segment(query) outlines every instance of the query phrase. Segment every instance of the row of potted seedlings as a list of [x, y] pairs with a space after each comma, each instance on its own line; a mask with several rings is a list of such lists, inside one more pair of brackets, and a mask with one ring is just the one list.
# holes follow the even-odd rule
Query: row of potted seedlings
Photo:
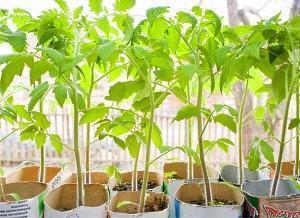
[[[190, 12], [179, 11], [176, 15], [169, 15], [167, 6], [148, 9], [145, 18], [135, 20], [127, 11], [134, 6], [134, 1], [117, 0], [112, 14], [99, 0], [90, 0], [88, 13], [81, 7], [72, 9], [62, 0], [55, 0], [60, 8], [43, 11], [37, 18], [24, 10], [0, 11], [1, 32], [0, 41], [9, 44], [14, 52], [0, 57], [1, 70], [1, 117], [15, 125], [12, 133], [19, 131], [20, 140], [33, 140], [40, 151], [40, 161], [38, 165], [22, 167], [0, 180], [1, 216], [47, 217], [106, 217], [108, 212], [108, 217], [242, 217], [261, 217], [276, 216], [297, 217], [300, 212], [300, 193], [297, 178], [299, 171], [299, 152], [294, 161], [293, 178], [282, 178], [284, 166], [282, 161], [285, 145], [290, 141], [286, 139], [287, 129], [299, 129], [299, 18], [295, 17], [284, 23], [276, 16], [252, 26], [240, 26], [232, 28], [222, 25], [221, 19], [212, 11], [195, 6]], [[128, 151], [133, 160], [133, 172], [120, 174], [115, 166], [108, 166], [107, 173], [93, 172], [90, 161], [90, 147], [93, 143], [92, 136], [100, 141], [108, 137], [121, 148]], [[178, 110], [173, 122], [187, 120], [188, 136], [187, 145], [173, 147], [164, 145], [161, 131], [155, 121], [155, 112], [169, 95], [174, 95], [184, 105]], [[218, 148], [226, 152], [235, 144], [227, 138], [205, 139], [207, 127], [212, 122], [217, 123], [236, 133], [239, 159], [238, 165], [224, 165], [218, 175], [206, 161], [206, 154]], [[247, 157], [243, 156], [243, 129], [248, 115], [243, 113], [248, 91], [267, 96], [266, 104], [253, 111], [266, 132], [266, 138], [254, 138]], [[62, 109], [67, 103], [73, 108], [73, 146], [65, 144], [59, 134], [51, 133], [51, 124], [44, 112], [45, 102], [54, 98]], [[76, 172], [65, 178], [61, 167], [47, 167], [45, 163], [45, 147], [47, 140], [59, 154], [64, 148], [73, 151]], [[232, 85], [239, 80], [244, 82], [244, 91], [238, 110], [224, 103], [208, 105], [207, 100], [210, 94], [220, 93], [224, 95], [230, 93]], [[189, 162], [165, 163], [163, 176], [149, 170], [156, 161], [175, 149], [179, 149], [187, 154]], [[17, 91], [13, 82], [15, 75], [25, 77], [29, 71], [29, 90], [27, 106], [16, 103], [13, 98]], [[273, 135], [270, 120], [275, 111], [284, 100], [285, 106], [280, 140]], [[79, 125], [86, 127], [85, 171], [83, 171], [79, 141]], [[101, 82], [111, 84], [101, 103], [94, 101], [93, 92]], [[270, 162], [272, 180], [259, 170], [263, 158]], [[296, 117], [289, 121], [289, 109], [292, 96], [296, 96]], [[270, 142], [279, 144], [279, 151], [276, 163]], [[153, 158], [151, 154], [152, 146], [156, 146], [162, 154]], [[144, 160], [143, 171], [138, 171], [140, 159]], [[299, 138], [296, 132], [296, 150], [299, 150]], [[29, 36], [34, 38], [35, 46], [28, 42]], [[197, 131], [196, 143], [192, 132], [195, 127]], [[96, 127], [96, 132], [92, 132], [92, 125]], [[243, 163], [247, 160], [248, 167]]]

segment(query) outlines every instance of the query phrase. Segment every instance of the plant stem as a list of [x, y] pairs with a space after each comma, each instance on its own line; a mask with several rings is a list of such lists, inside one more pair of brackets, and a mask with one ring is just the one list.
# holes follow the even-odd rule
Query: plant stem
[[278, 160], [276, 166], [275, 174], [272, 183], [270, 196], [275, 196], [277, 188], [279, 176], [280, 175], [282, 162], [284, 148], [285, 142], [286, 129], [287, 129], [288, 114], [290, 105], [290, 103], [294, 88], [295, 84], [295, 82], [292, 82], [287, 98], [286, 103], [283, 120], [281, 136], [279, 149]]
[[238, 130], [237, 128], [238, 134], [238, 140], [239, 158], [239, 184], [242, 184], [244, 180], [243, 165], [243, 119], [245, 104], [247, 96], [248, 86], [248, 78], [245, 83], [244, 90], [243, 94], [242, 99], [239, 110], [238, 125]]
[[199, 109], [199, 114], [197, 118], [198, 130], [198, 140], [199, 152], [200, 160], [203, 176], [204, 183], [205, 187], [205, 193], [206, 199], [205, 197], [206, 206], [213, 202], [211, 191], [210, 183], [207, 170], [206, 167], [205, 161], [204, 154], [203, 137], [201, 133], [202, 133], [202, 113], [200, 112], [202, 105], [202, 97], [203, 93], [202, 79], [201, 75], [198, 75], [198, 91], [197, 102], [197, 106]]
[[134, 163], [132, 175], [132, 191], [137, 191], [137, 175], [138, 161], [138, 157], [140, 155], [137, 155], [137, 156], [134, 160]]
[[[188, 178], [190, 181], [193, 177], [193, 160], [191, 155], [189, 155], [188, 160]], [[192, 123], [191, 119], [188, 119], [188, 145], [192, 150]], [[190, 85], [188, 82], [187, 89], [187, 97], [189, 101], [190, 99]]]
[[[297, 125], [296, 130], [296, 152], [295, 169], [295, 175], [297, 175], [298, 176], [300, 172], [299, 165], [299, 161], [300, 151], [299, 146], [300, 148], [300, 137], [299, 135], [300, 129], [299, 125]], [[298, 82], [296, 89], [296, 118], [299, 118], [300, 116], [300, 111], [299, 106], [300, 108], [299, 102], [300, 104], [299, 98], [300, 100], [299, 91], [299, 84]]]
[[0, 201], [2, 202], [6, 202], [5, 194], [4, 191], [3, 186], [2, 179], [0, 176]]
[[150, 113], [149, 124], [147, 141], [146, 152], [145, 166], [143, 180], [141, 194], [140, 202], [139, 207], [139, 212], [142, 213], [144, 212], [144, 208], [145, 202], [146, 192], [148, 180], [149, 167], [151, 148], [152, 133], [154, 118], [154, 112], [155, 108], [154, 95], [153, 90], [151, 86], [151, 79], [148, 81], [149, 85], [148, 83], [150, 94]]
[[[41, 148], [40, 153], [40, 168], [39, 177], [39, 181], [43, 183], [45, 178], [45, 146], [44, 144]], [[42, 113], [43, 113], [43, 99], [40, 99], [39, 104], [39, 112]], [[41, 84], [41, 80], [39, 80], [39, 84]]]
[[[86, 157], [85, 155], [86, 161], [86, 183], [89, 184], [90, 182], [90, 123], [87, 123], [86, 126]], [[91, 67], [91, 77], [90, 86], [88, 91], [87, 100], [87, 108], [90, 108], [91, 106], [91, 98], [94, 85], [94, 63]]]

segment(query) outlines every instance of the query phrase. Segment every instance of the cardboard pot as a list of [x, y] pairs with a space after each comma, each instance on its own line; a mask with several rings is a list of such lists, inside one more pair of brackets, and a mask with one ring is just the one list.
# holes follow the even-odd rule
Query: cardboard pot
[[[38, 182], [39, 180], [39, 174], [40, 166], [38, 165], [32, 165], [28, 166], [23, 166], [17, 169], [10, 173], [6, 176], [5, 183], [25, 182], [29, 182], [33, 181]], [[62, 168], [57, 166], [46, 166], [45, 169], [45, 183], [47, 183], [49, 187], [49, 189], [53, 189], [59, 185], [62, 179]]]
[[46, 195], [44, 203], [45, 203], [45, 207], [44, 218], [77, 218], [81, 217], [96, 218], [106, 218], [107, 216], [106, 208], [108, 200], [108, 193], [106, 185], [98, 184], [88, 184], [84, 185], [84, 206], [76, 207], [77, 189], [76, 184], [64, 184], [57, 188], [52, 190]]
[[252, 217], [259, 218], [272, 217], [276, 217], [293, 218], [300, 217], [300, 190], [297, 190], [291, 181], [284, 179], [279, 179], [277, 191], [276, 196], [273, 197], [269, 197], [270, 192], [271, 188], [272, 180], [250, 181], [243, 182], [242, 189], [246, 197], [244, 213], [244, 217]]
[[[108, 184], [109, 180], [107, 173], [95, 171], [94, 172], [90, 172], [90, 184]], [[77, 174], [75, 173], [70, 173], [64, 180], [63, 178], [62, 184], [72, 184], [77, 183]], [[83, 181], [85, 181], [85, 174], [83, 174]]]
[[[156, 172], [149, 172], [148, 177], [148, 181], [156, 183], [157, 185], [154, 189], [148, 190], [151, 191], [156, 192], [160, 192], [162, 191], [163, 179], [162, 175], [160, 173]], [[132, 183], [132, 171], [129, 172], [121, 173], [121, 183], [124, 182]], [[117, 192], [118, 194], [118, 191], [114, 190], [114, 187], [118, 184], [116, 180], [115, 181], [114, 179], [109, 182], [110, 191], [111, 195], [112, 198]], [[137, 171], [137, 181], [139, 181], [143, 180], [144, 172], [145, 171]]]
[[[175, 210], [174, 197], [175, 193], [180, 185], [190, 182], [197, 181], [202, 181], [203, 177], [201, 166], [195, 163], [193, 165], [193, 173], [194, 179], [191, 180], [193, 181], [187, 181], [188, 175], [188, 164], [184, 162], [173, 162], [169, 163], [165, 163], [163, 167], [164, 174], [172, 171], [177, 172], [178, 177], [182, 179], [164, 179], [163, 187], [163, 191], [170, 196], [170, 217], [175, 217]], [[210, 178], [212, 178], [216, 179], [217, 177], [217, 172], [209, 165], [207, 165], [208, 175], [209, 173]]]
[[[8, 202], [0, 203], [0, 217], [28, 218], [43, 218], [43, 212], [44, 206], [43, 202], [47, 187], [47, 184], [43, 183], [35, 182], [16, 182], [14, 183], [8, 183], [3, 185], [4, 192], [6, 196]], [[7, 194], [16, 193], [22, 200], [18, 201], [14, 201], [16, 200]]]
[[176, 218], [189, 218], [193, 217], [214, 218], [235, 218], [242, 217], [242, 207], [244, 200], [242, 193], [236, 188], [224, 183], [211, 183], [212, 194], [214, 199], [234, 201], [238, 204], [234, 205], [226, 205], [204, 206], [188, 203], [192, 201], [196, 201], [200, 199], [204, 199], [204, 183], [192, 183], [181, 185], [176, 192], [175, 196], [175, 200]]
[[[108, 217], [111, 218], [127, 218], [125, 217], [132, 218], [136, 217], [141, 218], [168, 218], [169, 214], [169, 197], [165, 194], [161, 192], [160, 193], [156, 192], [149, 192], [145, 204], [147, 208], [155, 202], [159, 202], [160, 206], [161, 207], [159, 211], [153, 212], [138, 213], [138, 206], [140, 198], [140, 192], [125, 191], [117, 193], [114, 197], [113, 197], [109, 206], [108, 213]], [[132, 203], [125, 204], [121, 206], [118, 206], [119, 202], [127, 201]]]
[[[221, 181], [229, 182], [230, 183], [236, 186], [241, 186], [241, 184], [239, 182], [239, 167], [235, 165], [224, 165], [220, 170], [219, 176]], [[251, 171], [248, 169], [249, 168], [243, 167], [244, 179], [244, 181], [249, 180], [255, 180], [253, 181], [269, 179], [269, 177], [260, 171], [259, 170], [255, 171]]]
[[[295, 168], [295, 162], [293, 161], [286, 161], [282, 162], [280, 175], [287, 176], [293, 176], [295, 171], [294, 172]], [[268, 167], [271, 179], [272, 177], [273, 179], [273, 177], [275, 173], [276, 167], [276, 163], [268, 163]]]

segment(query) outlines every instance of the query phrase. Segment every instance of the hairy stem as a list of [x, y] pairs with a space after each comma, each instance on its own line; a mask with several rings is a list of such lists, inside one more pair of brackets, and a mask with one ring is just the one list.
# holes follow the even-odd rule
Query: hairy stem
[[132, 175], [132, 191], [137, 191], [137, 181], [138, 183], [137, 179], [137, 175], [138, 161], [138, 154], [137, 156], [134, 160], [133, 170]]
[[203, 120], [202, 117], [202, 113], [200, 112], [202, 105], [202, 98], [203, 92], [202, 79], [201, 75], [198, 75], [198, 91], [197, 102], [197, 106], [199, 109], [199, 114], [197, 118], [198, 130], [198, 140], [199, 152], [200, 160], [203, 176], [204, 183], [205, 187], [206, 205], [207, 206], [214, 201], [213, 200], [211, 190], [210, 183], [207, 170], [204, 156], [204, 152], [202, 128], [202, 124]]
[[[300, 151], [299, 146], [300, 148], [300, 139], [299, 132], [300, 134], [300, 129], [299, 125], [297, 125], [296, 130], [296, 152], [295, 169], [295, 175], [299, 176], [300, 170], [299, 161]], [[299, 101], [300, 98], [299, 93], [299, 84], [297, 84], [296, 91], [296, 118], [299, 118], [300, 116], [300, 111], [299, 106], [300, 108]]]
[[238, 130], [237, 128], [238, 134], [238, 140], [239, 158], [239, 184], [242, 184], [244, 180], [243, 165], [243, 119], [245, 104], [247, 96], [248, 86], [248, 80], [246, 80], [243, 94], [242, 99], [239, 110], [238, 125]]
[[[86, 162], [86, 183], [89, 184], [90, 182], [90, 123], [87, 123], [86, 126], [86, 156], [85, 154]], [[91, 77], [90, 86], [88, 91], [87, 100], [87, 108], [90, 108], [91, 106], [91, 98], [94, 85], [94, 63], [91, 68]]]
[[[193, 178], [193, 160], [191, 155], [189, 155], [188, 160], [188, 178], [189, 180]], [[190, 118], [188, 121], [188, 145], [192, 150], [192, 122]], [[190, 99], [190, 85], [188, 82], [187, 91], [187, 95], [189, 101]]]
[[277, 188], [279, 176], [280, 175], [282, 162], [284, 148], [285, 142], [285, 138], [287, 127], [288, 115], [290, 104], [291, 99], [293, 92], [295, 84], [295, 82], [293, 82], [290, 89], [287, 97], [283, 120], [281, 136], [279, 148], [278, 160], [276, 166], [275, 174], [273, 180], [271, 188], [270, 196], [275, 196]]
[[144, 212], [144, 208], [146, 197], [146, 192], [148, 180], [149, 167], [151, 148], [152, 133], [154, 118], [154, 112], [155, 108], [154, 103], [155, 105], [154, 99], [154, 95], [153, 90], [150, 84], [151, 84], [150, 81], [152, 80], [149, 80], [150, 100], [150, 112], [149, 125], [147, 139], [146, 153], [145, 164], [143, 180], [141, 194], [139, 208], [139, 212], [142, 213]]
[[[39, 181], [43, 183], [45, 178], [45, 146], [44, 144], [41, 148], [40, 153], [40, 168], [39, 177]], [[40, 99], [39, 104], [39, 112], [42, 113], [43, 113], [43, 99]], [[41, 80], [39, 80], [39, 84], [41, 84]]]

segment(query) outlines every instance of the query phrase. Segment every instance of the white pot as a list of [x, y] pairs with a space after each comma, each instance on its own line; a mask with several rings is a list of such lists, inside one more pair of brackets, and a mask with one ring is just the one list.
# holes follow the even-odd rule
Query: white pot
[[[138, 205], [140, 198], [140, 192], [125, 191], [117, 193], [114, 197], [113, 197], [109, 206], [108, 213], [108, 217], [111, 218], [137, 218], [135, 217], [142, 218], [168, 218], [169, 216], [169, 197], [165, 194], [161, 192], [160, 193], [154, 192], [149, 192], [146, 200], [146, 205], [154, 199], [157, 198], [161, 198], [165, 201], [166, 205], [166, 208], [160, 211], [155, 212], [135, 213], [126, 213], [126, 211], [137, 211], [138, 209]], [[119, 208], [117, 207], [120, 202], [125, 202], [123, 201], [128, 201], [134, 203], [132, 204], [126, 204]]]
[[242, 217], [242, 207], [244, 200], [244, 198], [240, 191], [235, 188], [223, 183], [211, 183], [212, 194], [214, 199], [233, 200], [239, 204], [235, 205], [225, 205], [207, 206], [203, 206], [194, 204], [186, 203], [201, 198], [203, 199], [204, 187], [203, 183], [200, 184], [196, 183], [191, 183], [189, 184], [185, 184], [180, 186], [177, 191], [175, 195], [175, 204], [176, 218], [195, 218], [193, 217], [202, 218], [237, 218]]
[[[90, 184], [108, 184], [109, 178], [107, 174], [107, 173], [95, 171], [91, 172], [90, 173]], [[72, 184], [77, 183], [77, 175], [76, 173], [73, 173], [69, 174], [63, 179], [62, 184]], [[83, 181], [85, 181], [85, 174], [83, 174]]]
[[[234, 185], [239, 186], [241, 185], [238, 180], [239, 180], [239, 167], [235, 165], [224, 165], [220, 170], [220, 177], [223, 181], [228, 182]], [[243, 166], [244, 181], [251, 180], [255, 181], [259, 180], [268, 179], [270, 178], [265, 174], [258, 170], [254, 171], [250, 171], [248, 168], [244, 167]]]
[[[44, 218], [77, 218], [81, 217], [96, 218], [107, 218], [107, 213], [106, 208], [108, 201], [108, 193], [106, 185], [96, 184], [88, 184], [84, 185], [84, 206], [76, 207], [77, 188], [76, 184], [65, 184], [47, 193], [45, 200], [45, 209]], [[64, 209], [64, 212], [59, 210]]]
[[43, 183], [35, 182], [18, 182], [14, 183], [9, 183], [3, 185], [5, 195], [15, 193], [24, 200], [16, 201], [11, 196], [7, 196], [7, 199], [9, 202], [0, 203], [0, 217], [12, 217], [17, 218], [15, 217], [30, 218], [43, 218], [43, 201], [45, 194], [47, 190], [47, 184]]
[[[33, 181], [38, 182], [39, 180], [39, 174], [40, 166], [38, 165], [30, 165], [28, 166], [22, 166], [13, 171], [6, 176], [6, 183], [23, 182], [29, 182]], [[58, 186], [61, 183], [63, 171], [61, 167], [57, 166], [45, 166], [45, 181], [48, 185], [49, 190], [54, 188]]]

